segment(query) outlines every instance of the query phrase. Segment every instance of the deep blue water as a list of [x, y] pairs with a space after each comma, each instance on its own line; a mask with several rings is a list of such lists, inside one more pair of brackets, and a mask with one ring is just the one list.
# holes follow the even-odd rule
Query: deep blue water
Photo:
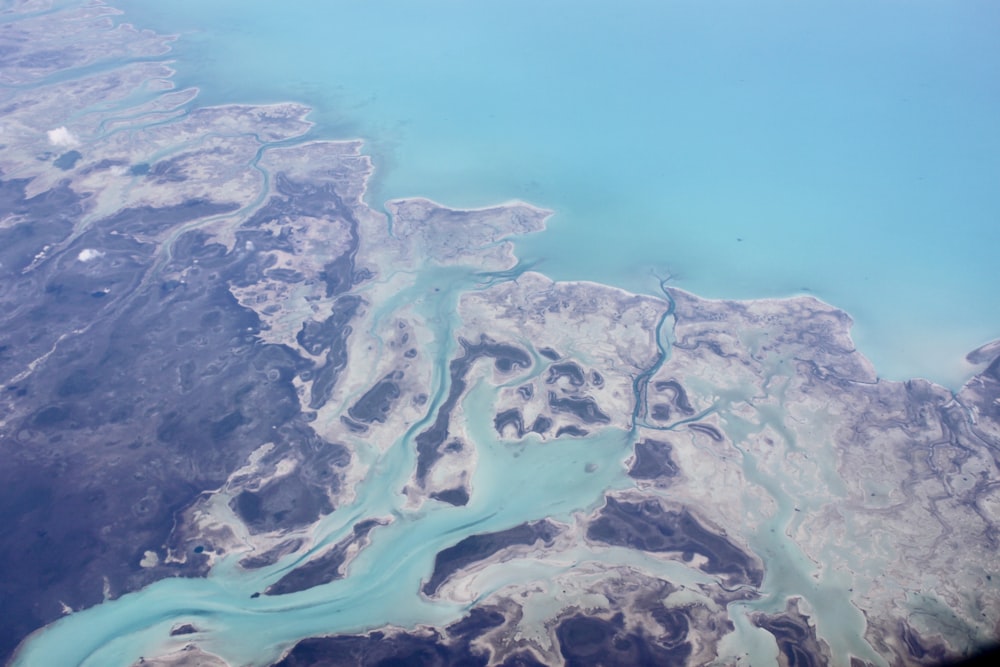
[[175, 49], [178, 84], [202, 88], [200, 103], [302, 101], [314, 106], [318, 137], [364, 137], [379, 169], [369, 200], [377, 206], [387, 198], [422, 195], [456, 206], [485, 205], [518, 197], [556, 210], [548, 232], [520, 243], [520, 254], [557, 279], [591, 279], [649, 293], [656, 288], [651, 272], [675, 276], [675, 284], [704, 296], [726, 298], [768, 297], [810, 292], [848, 311], [856, 319], [855, 338], [883, 376], [898, 379], [920, 374], [956, 386], [970, 371], [963, 354], [1000, 334], [1000, 313], [993, 290], [1000, 281], [1000, 186], [1000, 6], [993, 2], [867, 1], [572, 2], [561, 0], [426, 0], [293, 0], [283, 3], [237, 0], [116, 0], [132, 23], [180, 35]]

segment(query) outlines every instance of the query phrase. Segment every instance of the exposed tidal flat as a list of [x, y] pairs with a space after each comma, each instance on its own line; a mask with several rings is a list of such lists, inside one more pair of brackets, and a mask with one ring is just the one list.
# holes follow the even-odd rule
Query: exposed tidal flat
[[328, 137], [361, 136], [379, 165], [368, 202], [377, 209], [388, 199], [419, 194], [456, 206], [488, 206], [515, 196], [555, 211], [547, 232], [518, 241], [518, 255], [555, 279], [592, 280], [655, 295], [658, 276], [672, 275], [677, 286], [710, 298], [759, 298], [811, 293], [852, 313], [855, 341], [886, 378], [926, 377], [956, 390], [978, 367], [964, 362], [965, 353], [997, 336], [1000, 325], [991, 288], [1000, 278], [989, 249], [999, 244], [995, 183], [1000, 167], [998, 48], [991, 29], [999, 19], [992, 3], [819, 3], [803, 6], [781, 0], [754, 2], [630, 2], [626, 9], [604, 3], [534, 2], [298, 2], [289, 8], [221, 0], [208, 5], [182, 0], [169, 6], [123, 0], [117, 4], [154, 28], [181, 35], [173, 50], [182, 66], [178, 81], [203, 88], [203, 103], [305, 101], [313, 105], [318, 134]]
[[7, 614], [0, 645], [13, 665], [368, 664], [433, 655], [438, 664], [750, 664], [929, 665], [963, 656], [997, 638], [1000, 612], [997, 564], [1000, 367], [996, 346], [979, 349], [974, 361], [984, 369], [955, 393], [925, 380], [889, 381], [854, 347], [850, 315], [811, 296], [755, 300], [705, 299], [661, 275], [654, 293], [587, 281], [559, 280], [522, 260], [523, 239], [550, 234], [560, 212], [517, 201], [459, 208], [412, 196], [373, 207], [370, 185], [378, 165], [358, 141], [314, 140], [308, 107], [285, 101], [215, 105], [174, 84], [165, 38], [131, 28], [104, 6], [7, 3], [0, 232], [3, 510], [13, 519], [1, 538]]

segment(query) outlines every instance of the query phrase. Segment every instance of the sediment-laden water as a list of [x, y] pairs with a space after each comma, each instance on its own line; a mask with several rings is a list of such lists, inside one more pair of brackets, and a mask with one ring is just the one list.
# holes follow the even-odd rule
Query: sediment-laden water
[[593, 280], [655, 294], [658, 275], [673, 275], [675, 284], [710, 298], [756, 298], [811, 293], [852, 313], [855, 339], [886, 378], [922, 376], [957, 388], [974, 370], [962, 361], [966, 353], [995, 337], [999, 325], [991, 291], [1000, 278], [989, 249], [999, 244], [995, 184], [1000, 167], [998, 48], [992, 28], [1000, 18], [989, 1], [962, 4], [862, 2], [799, 5], [789, 2], [632, 2], [623, 7], [601, 2], [359, 2], [304, 0], [284, 6], [221, 0], [208, 4], [184, 0], [167, 5], [120, 1], [129, 21], [181, 36], [174, 46], [180, 84], [200, 86], [202, 103], [300, 101], [313, 105], [318, 134], [330, 138], [361, 136], [379, 165], [369, 202], [419, 195], [456, 206], [485, 206], [517, 197], [556, 211], [546, 233], [520, 242], [518, 252], [554, 278]]
[[[283, 8], [234, 2], [142, 6], [122, 0], [112, 20], [181, 34], [168, 56], [154, 35], [107, 28], [90, 5], [15, 3], [6, 9], [73, 35], [58, 13], [79, 11], [93, 59], [44, 49], [15, 64], [4, 130], [18, 158], [4, 158], [5, 201], [3, 270], [12, 294], [2, 442], [12, 453], [10, 492], [32, 554], [44, 554], [80, 505], [88, 508], [62, 544], [80, 545], [82, 582], [50, 581], [66, 614], [24, 640], [11, 664], [126, 667], [191, 645], [234, 665], [272, 665], [304, 638], [383, 631], [459, 639], [453, 625], [476, 608], [500, 615], [506, 632], [482, 635], [496, 657], [527, 649], [549, 663], [576, 650], [559, 632], [581, 618], [619, 628], [605, 650], [680, 651], [683, 659], [770, 664], [788, 649], [788, 627], [814, 663], [871, 664], [965, 654], [990, 640], [1000, 609], [990, 558], [996, 526], [996, 355], [983, 351], [974, 382], [960, 357], [1000, 331], [992, 299], [999, 136], [992, 121], [1000, 107], [989, 6], [832, 6], [662, 4], [303, 2]], [[342, 569], [309, 576], [307, 568], [342, 547]], [[297, 571], [306, 583], [290, 593], [274, 589]], [[31, 473], [41, 480], [24, 493], [15, 483]], [[946, 383], [888, 381], [925, 375]], [[106, 601], [92, 599], [101, 577]]]

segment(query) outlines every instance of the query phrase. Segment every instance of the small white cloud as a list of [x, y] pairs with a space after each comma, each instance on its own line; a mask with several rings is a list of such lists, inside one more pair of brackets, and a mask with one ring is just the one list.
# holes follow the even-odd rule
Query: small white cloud
[[72, 148], [79, 145], [79, 140], [64, 126], [48, 131], [47, 136], [51, 145], [63, 148]]
[[78, 256], [78, 260], [84, 262], [88, 262], [101, 257], [105, 254], [103, 252], [90, 248], [86, 248], [80, 251]]

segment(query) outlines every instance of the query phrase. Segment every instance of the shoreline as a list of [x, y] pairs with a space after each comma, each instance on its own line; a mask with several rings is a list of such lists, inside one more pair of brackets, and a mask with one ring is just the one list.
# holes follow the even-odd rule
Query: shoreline
[[[929, 382], [880, 382], [872, 363], [855, 345], [852, 315], [812, 294], [760, 299], [707, 299], [667, 283], [659, 296], [590, 280], [558, 281], [516, 257], [516, 238], [544, 231], [553, 212], [521, 201], [458, 210], [419, 196], [391, 199], [377, 207], [366, 201], [375, 167], [361, 140], [311, 139], [310, 107], [292, 102], [198, 106], [192, 99], [178, 118], [150, 124], [139, 113], [128, 132], [87, 135], [97, 110], [35, 136], [27, 130], [65, 115], [59, 90], [17, 92], [37, 108], [13, 117], [33, 136], [5, 159], [57, 203], [12, 193], [18, 211], [9, 228], [56, 218], [61, 224], [27, 267], [0, 265], [20, 292], [10, 297], [14, 363], [36, 359], [2, 398], [12, 451], [9, 488], [36, 471], [61, 510], [92, 502], [94, 511], [71, 517], [72, 530], [85, 535], [91, 513], [99, 555], [74, 554], [72, 580], [35, 590], [38, 609], [63, 586], [80, 615], [63, 615], [50, 644], [38, 641], [53, 623], [23, 638], [11, 664], [33, 657], [26, 647], [73, 655], [73, 626], [92, 661], [109, 655], [123, 619], [143, 627], [123, 641], [134, 649], [179, 613], [210, 616], [202, 646], [245, 651], [230, 640], [242, 631], [268, 647], [291, 642], [288, 656], [318, 628], [377, 628], [391, 614], [439, 620], [447, 650], [470, 650], [452, 608], [437, 607], [405, 590], [450, 552], [449, 581], [458, 591], [497, 563], [513, 567], [510, 581], [477, 610], [502, 618], [481, 633], [496, 658], [522, 649], [508, 642], [534, 604], [537, 654], [558, 657], [573, 629], [601, 628], [611, 653], [691, 631], [700, 651], [724, 650], [714, 642], [790, 622], [847, 656], [860, 641], [876, 656], [904, 656], [913, 631], [896, 597], [875, 589], [883, 568], [905, 590], [922, 591], [932, 575], [947, 611], [973, 629], [987, 623], [959, 603], [990, 545], [977, 504], [995, 502], [988, 434], [976, 436], [968, 416], [991, 398], [990, 376], [951, 392]], [[594, 570], [580, 589], [558, 590], [531, 563], [571, 557]], [[235, 558], [242, 542], [274, 558], [257, 571], [236, 566], [206, 578], [217, 557]], [[730, 605], [741, 595], [760, 595], [759, 615], [727, 635]], [[314, 577], [287, 598], [268, 597], [266, 585], [279, 571]], [[642, 568], [661, 561], [708, 577], [680, 595], [664, 570]], [[36, 544], [40, 528], [26, 522], [8, 539]], [[995, 340], [966, 355], [989, 364], [1000, 351]], [[69, 79], [70, 92], [101, 90], [96, 77]], [[77, 589], [102, 577], [104, 602]], [[844, 631], [839, 618], [864, 609], [865, 621]], [[963, 633], [946, 627], [945, 647], [960, 651]], [[357, 527], [388, 515], [399, 519], [365, 527], [375, 536], [366, 544]], [[474, 556], [455, 554], [456, 540], [472, 540]], [[57, 536], [45, 553], [57, 559], [61, 526], [45, 528]], [[947, 535], [909, 529], [936, 520]], [[340, 546], [353, 561], [320, 560]], [[996, 616], [1000, 603], [987, 596], [981, 614]], [[870, 566], [854, 552], [876, 543]], [[284, 627], [254, 611], [286, 613]], [[732, 591], [733, 576], [745, 578], [745, 591]], [[211, 521], [211, 500], [226, 521]], [[117, 80], [116, 96], [135, 83]]]
[[[859, 344], [874, 359], [879, 359], [879, 367], [885, 369], [886, 376], [900, 380], [907, 376], [917, 376], [928, 377], [954, 388], [966, 379], [971, 370], [960, 366], [960, 360], [970, 350], [1000, 335], [1000, 328], [983, 332], [973, 314], [973, 318], [965, 317], [975, 305], [953, 310], [955, 317], [945, 313], [940, 317], [941, 326], [928, 328], [927, 324], [933, 324], [934, 320], [930, 316], [914, 313], [911, 317], [901, 310], [884, 316], [880, 314], [882, 304], [886, 302], [885, 297], [867, 301], [852, 296], [865, 294], [851, 287], [849, 291], [852, 298], [848, 300], [842, 297], [844, 289], [835, 293], [827, 289], [818, 290], [824, 300], [851, 313], [871, 333], [864, 337], [872, 342], [866, 345], [859, 335]], [[322, 123], [322, 137], [334, 139], [340, 136], [359, 136], [366, 139], [365, 151], [380, 164], [371, 187], [378, 191], [380, 199], [389, 199], [399, 196], [410, 196], [423, 195], [442, 202], [453, 202], [463, 207], [467, 202], [449, 197], [447, 183], [436, 177], [439, 173], [448, 175], [444, 172], [434, 171], [434, 180], [428, 177], [430, 187], [424, 187], [428, 182], [420, 183], [419, 173], [412, 174], [405, 173], [403, 160], [409, 160], [426, 141], [420, 140], [419, 144], [411, 147], [400, 144], [402, 140], [419, 139], [419, 137], [400, 135], [391, 116], [386, 115], [377, 103], [369, 107], [350, 108], [343, 114], [332, 113], [316, 120]], [[568, 223], [584, 227], [599, 224], [599, 220], [584, 219], [575, 221], [568, 219], [571, 214], [578, 218], [587, 211], [571, 211], [562, 205], [562, 200], [547, 195], [569, 192], [561, 186], [554, 189], [548, 188], [544, 197], [528, 197], [528, 190], [512, 187], [521, 185], [515, 172], [508, 183], [502, 183], [501, 187], [484, 188], [478, 191], [472, 203], [478, 206], [487, 206], [509, 198], [512, 192], [516, 198], [531, 202], [538, 202], [548, 208], [556, 209], [558, 222], [554, 220], [551, 229], [558, 234], [562, 233], [558, 228], [565, 227], [561, 240], [545, 244], [545, 252], [575, 234]], [[724, 293], [716, 287], [711, 276], [696, 276], [690, 283], [683, 281], [681, 285], [699, 294], [733, 299], [781, 297], [798, 293], [799, 280], [808, 285], [809, 276], [807, 272], [801, 279], [786, 283], [779, 275], [779, 283], [766, 278], [761, 281], [749, 276], [751, 281], [769, 283], [752, 295], [740, 290]], [[918, 346], [912, 356], [914, 360], [911, 370], [907, 370], [907, 356], [899, 351], [900, 345], [895, 341], [904, 341], [914, 332], [931, 331], [931, 335], [942, 333], [941, 340], [948, 341], [958, 340], [957, 344], [939, 352], [927, 340], [918, 340]], [[637, 288], [642, 282], [642, 275], [631, 275], [615, 276], [617, 267], [602, 272], [609, 277], [591, 275], [591, 279], [617, 285], [633, 291], [648, 292], [652, 287]], [[303, 91], [311, 101], [326, 101], [337, 99], [334, 95], [326, 96], [310, 86], [318, 86], [312, 74], [303, 75], [306, 86]], [[364, 127], [359, 132], [357, 124], [352, 125], [347, 122], [352, 120], [349, 115], [361, 116], [373, 112], [378, 115], [380, 127]], [[977, 295], [979, 291], [953, 291], [952, 298], [956, 301], [967, 301], [975, 297], [982, 301], [978, 308], [983, 308], [990, 302]], [[552, 276], [562, 279], [585, 277], [585, 271], [577, 271], [572, 277], [564, 270], [550, 272]], [[262, 87], [244, 87], [233, 88], [232, 95], [238, 95], [248, 92], [252, 94], [261, 91]], [[372, 138], [386, 138], [379, 133], [380, 128], [393, 135], [392, 140], [378, 145], [371, 142]], [[969, 330], [967, 326], [954, 327], [948, 324], [948, 320], [969, 322], [975, 331], [973, 335], [964, 334]], [[348, 135], [337, 133], [330, 135], [328, 129], [338, 130], [338, 124], [349, 127]], [[917, 277], [911, 278], [902, 273], [899, 278], [900, 283], [914, 281]], [[844, 277], [854, 284], [861, 280], [851, 276], [857, 272], [852, 271]], [[827, 275], [821, 287], [837, 286]], [[363, 99], [356, 100], [350, 98], [344, 101], [348, 107], [354, 102], [363, 103]], [[666, 247], [663, 260], [669, 262], [671, 249]], [[383, 202], [374, 199], [370, 203], [379, 210]], [[770, 253], [766, 248], [758, 247], [755, 254]], [[677, 224], [686, 218], [681, 216], [666, 224]], [[594, 127], [594, 131], [601, 132], [612, 128]], [[755, 212], [747, 209], [745, 216], [752, 218]], [[417, 187], [397, 187], [398, 183], [407, 186], [416, 182]], [[752, 234], [747, 234], [747, 245], [753, 242]], [[628, 169], [638, 169], [642, 167], [631, 164]], [[869, 316], [862, 316], [863, 310], [869, 310]], [[894, 320], [900, 323], [899, 328], [894, 328]], [[407, 133], [414, 135], [419, 129], [415, 129]], [[733, 253], [726, 251], [726, 258], [731, 257]], [[294, 88], [281, 88], [286, 93]], [[289, 99], [299, 99], [294, 96], [284, 95]], [[384, 182], [386, 187], [380, 187], [377, 182]], [[953, 336], [948, 333], [956, 331], [960, 334]], [[684, 248], [677, 248], [679, 254], [684, 252]], [[889, 296], [900, 291], [893, 289]], [[711, 289], [700, 289], [707, 284]], [[459, 150], [456, 155], [465, 157]], [[183, 50], [183, 45], [179, 45], [177, 50]], [[348, 95], [352, 91], [348, 90], [343, 94]], [[486, 182], [491, 187], [494, 182]], [[257, 99], [252, 96], [244, 99]], [[175, 25], [167, 23], [168, 28]], [[222, 78], [219, 83], [226, 84]], [[739, 281], [727, 281], [735, 284]]]
[[[929, 342], [920, 345], [923, 361], [912, 363], [899, 361], [893, 351], [899, 348], [897, 344], [884, 342], [895, 337], [896, 331], [858, 319], [854, 309], [839, 305], [836, 296], [827, 296], [811, 291], [791, 290], [783, 294], [758, 296], [717, 296], [700, 298], [733, 302], [778, 300], [810, 296], [850, 315], [854, 323], [853, 337], [859, 350], [874, 363], [882, 378], [899, 383], [915, 378], [927, 379], [957, 392], [983, 368], [967, 360], [970, 353], [1000, 338], [1000, 330], [994, 335], [988, 334], [970, 344], [962, 343], [948, 346], [949, 351], [934, 355], [935, 362], [927, 363]], [[362, 200], [377, 211], [387, 211], [391, 202], [425, 199], [443, 208], [461, 211], [483, 211], [505, 206], [521, 204], [549, 212], [545, 227], [539, 233], [547, 232], [549, 220], [567, 214], [559, 209], [534, 203], [530, 198], [481, 197], [487, 203], [471, 206], [450, 206], [445, 199], [418, 192], [394, 193], [382, 192], [380, 201], [368, 198], [373, 195], [372, 183], [385, 176], [385, 167], [375, 167], [379, 157], [377, 137], [366, 137], [360, 134], [348, 137], [330, 134], [333, 128], [324, 128], [320, 120], [306, 120], [311, 125], [306, 135], [312, 135], [302, 145], [314, 142], [347, 143], [358, 142], [361, 155], [367, 156], [373, 163], [372, 173], [366, 180]], [[557, 280], [606, 284], [634, 293], [655, 296], [659, 294], [657, 287], [643, 285], [642, 270], [625, 275], [575, 278], [550, 275]], [[304, 106], [307, 110], [305, 116], [321, 113], [317, 106], [276, 99], [264, 102], [228, 102], [199, 108], [217, 108], [247, 106], [276, 106], [290, 104]], [[525, 236], [511, 237], [514, 255], [520, 261], [528, 261], [518, 251]], [[676, 288], [702, 296], [696, 287], [688, 287], [678, 284]], [[538, 270], [545, 272], [546, 259], [540, 258]], [[125, 16], [126, 11], [105, 5]], [[176, 41], [178, 34], [169, 34], [170, 41]], [[651, 272], [656, 267], [652, 264], [645, 268]]]

